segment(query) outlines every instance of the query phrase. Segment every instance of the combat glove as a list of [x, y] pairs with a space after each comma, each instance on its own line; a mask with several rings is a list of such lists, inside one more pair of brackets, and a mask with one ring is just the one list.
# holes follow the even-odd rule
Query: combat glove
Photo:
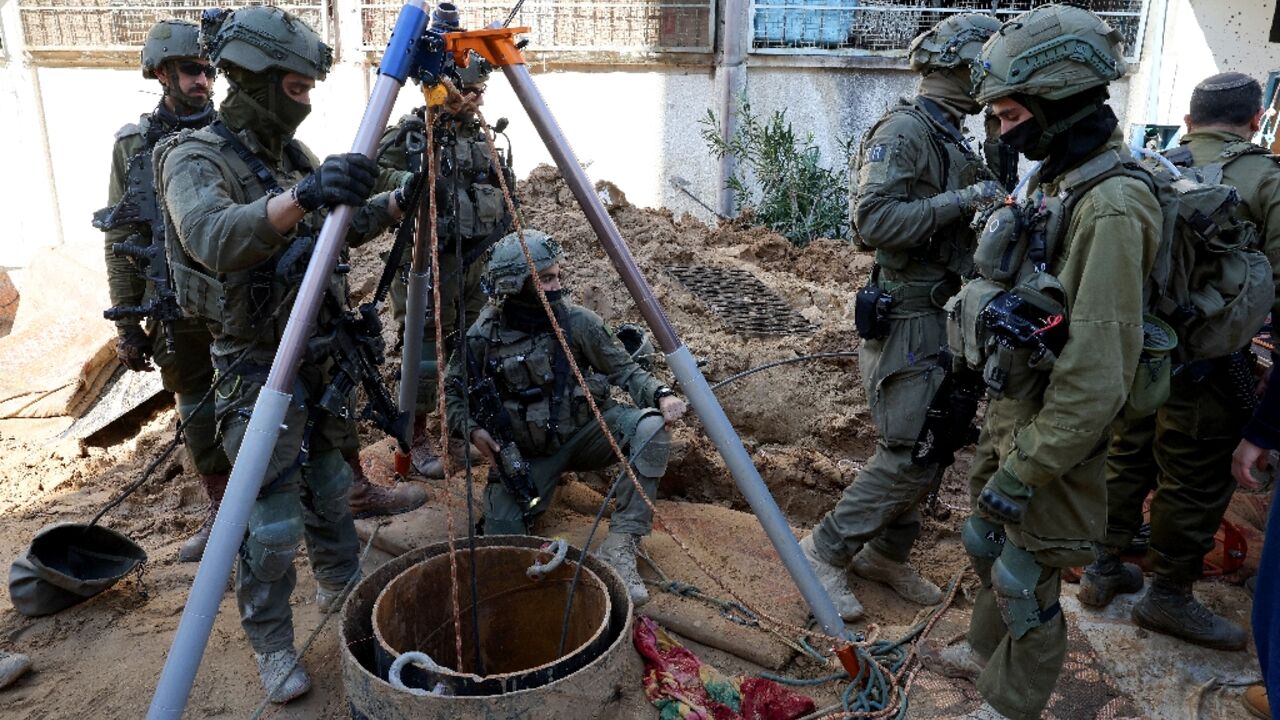
[[977, 509], [980, 516], [992, 522], [1002, 525], [1019, 525], [1024, 517], [1027, 505], [1033, 493], [1033, 489], [1022, 482], [1010, 472], [1001, 467], [990, 479], [983, 488], [977, 500]]
[[150, 339], [142, 328], [135, 325], [124, 330], [117, 340], [116, 349], [116, 356], [124, 366], [132, 371], [140, 372], [153, 371], [155, 367], [150, 363], [151, 347]]
[[1004, 200], [1007, 194], [1003, 187], [995, 180], [985, 180], [973, 184], [960, 190], [954, 191], [957, 204], [966, 211], [974, 211], [978, 209]]
[[375, 161], [359, 153], [332, 154], [310, 175], [297, 184], [292, 191], [294, 200], [300, 207], [309, 212], [320, 208], [342, 205], [361, 206], [371, 194], [378, 174], [378, 168]]

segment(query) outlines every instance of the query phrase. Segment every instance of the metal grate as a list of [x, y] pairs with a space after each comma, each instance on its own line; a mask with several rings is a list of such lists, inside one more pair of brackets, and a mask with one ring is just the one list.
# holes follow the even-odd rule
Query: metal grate
[[[33, 51], [82, 50], [113, 50], [140, 49], [151, 26], [161, 19], [178, 18], [199, 22], [203, 10], [218, 3], [203, 0], [19, 0], [19, 11], [27, 47]], [[327, 0], [251, 0], [241, 5], [270, 5], [280, 7], [298, 16], [324, 38], [329, 38], [329, 9]]]
[[775, 293], [752, 274], [742, 269], [712, 266], [670, 266], [665, 269], [734, 329], [751, 335], [796, 335], [811, 334], [816, 330], [815, 326], [789, 306]]
[[[949, 15], [966, 12], [993, 13], [1003, 21], [1037, 6], [1047, 4], [1050, 0], [955, 0], [944, 3], [939, 0], [753, 0], [753, 51], [765, 53], [790, 53], [839, 52], [858, 55], [874, 54], [897, 55], [904, 51], [912, 39]], [[1073, 3], [1092, 10], [1123, 34], [1128, 60], [1135, 61], [1140, 54], [1147, 0], [1085, 0]]]
[[[636, 52], [712, 52], [715, 0], [577, 0], [526, 0], [512, 22], [512, 26], [529, 26], [530, 50], [621, 53]], [[362, 0], [363, 43], [366, 50], [383, 50], [402, 3]], [[459, 8], [464, 28], [481, 28], [506, 18], [514, 2], [486, 3], [467, 3]]]

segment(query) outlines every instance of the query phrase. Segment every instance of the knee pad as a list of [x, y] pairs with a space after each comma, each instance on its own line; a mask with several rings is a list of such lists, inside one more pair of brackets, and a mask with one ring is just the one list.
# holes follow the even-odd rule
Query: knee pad
[[670, 450], [670, 433], [665, 427], [665, 422], [661, 414], [648, 414], [638, 421], [632, 443], [637, 444], [648, 442], [630, 459], [639, 474], [652, 478], [660, 478], [665, 474]]
[[1006, 536], [1003, 528], [976, 515], [970, 515], [962, 530], [962, 543], [974, 566], [976, 572], [983, 586], [989, 588], [992, 584], [992, 565], [1001, 555], [1006, 545]]
[[353, 480], [353, 472], [337, 450], [330, 450], [313, 457], [304, 472], [304, 481], [308, 489], [308, 501], [309, 509], [323, 520], [333, 522], [350, 512], [349, 497]]
[[245, 561], [255, 578], [267, 584], [281, 580], [292, 565], [303, 535], [303, 524], [300, 516], [296, 514], [260, 524], [252, 522], [244, 546]]
[[992, 584], [1001, 613], [1010, 634], [1016, 641], [1032, 629], [1045, 623], [1058, 612], [1060, 606], [1056, 602], [1049, 608], [1042, 609], [1035, 594], [1042, 568], [1031, 553], [1010, 543], [1006, 543], [1000, 556], [994, 563], [991, 570]]

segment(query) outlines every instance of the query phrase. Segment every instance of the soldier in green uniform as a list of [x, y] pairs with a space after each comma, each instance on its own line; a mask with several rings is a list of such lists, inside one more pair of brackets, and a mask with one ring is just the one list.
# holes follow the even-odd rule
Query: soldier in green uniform
[[[96, 223], [104, 227], [109, 294], [114, 308], [141, 308], [156, 301], [157, 289], [134, 260], [122, 253], [113, 252], [113, 244], [152, 245], [152, 223], [159, 220], [151, 162], [152, 150], [161, 138], [180, 129], [204, 127], [214, 119], [211, 85], [216, 72], [201, 55], [196, 24], [180, 20], [163, 20], [151, 27], [141, 52], [142, 76], [159, 81], [164, 95], [154, 110], [116, 132], [108, 194], [109, 206], [95, 216]], [[201, 558], [231, 467], [217, 439], [212, 401], [200, 405], [215, 376], [208, 352], [212, 338], [202, 320], [189, 318], [155, 319], [155, 313], [148, 313], [145, 330], [137, 314], [129, 313], [115, 321], [117, 332], [116, 356], [131, 371], [153, 371], [152, 358], [159, 369], [164, 389], [174, 394], [190, 462], [198, 474], [211, 503], [200, 529], [180, 547], [179, 561], [194, 562]], [[136, 218], [137, 222], [115, 222], [113, 217]]]
[[909, 50], [912, 68], [923, 75], [916, 98], [899, 102], [872, 128], [863, 144], [849, 209], [859, 241], [876, 252], [872, 281], [891, 301], [883, 334], [864, 335], [859, 358], [864, 388], [879, 437], [876, 451], [834, 507], [800, 544], [843, 618], [858, 619], [864, 610], [847, 585], [846, 566], [863, 577], [884, 583], [910, 602], [928, 605], [941, 601], [941, 589], [907, 565], [908, 554], [920, 531], [919, 507], [941, 469], [936, 463], [920, 464], [911, 458], [929, 407], [949, 370], [940, 363], [946, 339], [943, 303], [959, 289], [961, 280], [972, 272], [974, 235], [968, 224], [975, 209], [1004, 197], [1003, 189], [963, 135], [963, 120], [982, 108], [969, 94], [970, 64], [1000, 22], [984, 14], [953, 15], [914, 40]]
[[[1026, 202], [996, 210], [984, 228], [974, 257], [981, 276], [967, 284], [950, 304], [953, 346], [958, 358], [984, 348], [990, 354], [969, 364], [982, 367], [991, 399], [969, 477], [974, 512], [961, 534], [981, 581], [966, 641], [926, 655], [927, 665], [949, 674], [974, 676], [985, 704], [965, 717], [984, 720], [1039, 718], [1055, 686], [1066, 654], [1067, 628], [1059, 603], [1061, 569], [1086, 563], [1105, 528], [1107, 490], [1103, 470], [1111, 424], [1128, 396], [1143, 345], [1143, 290], [1161, 235], [1161, 209], [1148, 174], [1133, 165], [1107, 100], [1107, 85], [1126, 72], [1120, 34], [1091, 12], [1073, 6], [1046, 5], [1015, 17], [989, 39], [975, 67], [975, 96], [1001, 120], [1002, 140], [1030, 159], [1044, 161], [1030, 181]], [[1010, 325], [1032, 321], [1035, 334], [1020, 340], [995, 319]], [[979, 310], [992, 321], [964, 322]]]
[[[1236, 486], [1231, 473], [1231, 457], [1252, 404], [1253, 387], [1249, 382], [1252, 356], [1247, 347], [1225, 357], [1189, 363], [1173, 374], [1169, 400], [1151, 417], [1119, 420], [1107, 461], [1108, 505], [1107, 534], [1081, 581], [1080, 602], [1103, 607], [1119, 592], [1136, 592], [1144, 586], [1141, 571], [1134, 565], [1120, 562], [1119, 555], [1132, 541], [1143, 520], [1143, 503], [1150, 490], [1156, 490], [1150, 507], [1151, 535], [1148, 555], [1154, 576], [1150, 589], [1132, 609], [1132, 619], [1141, 627], [1213, 648], [1239, 650], [1246, 646], [1246, 634], [1242, 627], [1208, 610], [1193, 597], [1192, 584], [1200, 577], [1205, 554], [1214, 547], [1214, 536]], [[1177, 164], [1204, 168], [1206, 180], [1235, 186], [1242, 200], [1236, 212], [1257, 225], [1275, 276], [1280, 279], [1280, 166], [1267, 150], [1247, 140], [1260, 128], [1262, 90], [1257, 80], [1235, 72], [1214, 75], [1195, 87], [1181, 145], [1165, 154]], [[1273, 309], [1273, 317], [1280, 317], [1280, 304]]]
[[[486, 139], [474, 110], [483, 104], [483, 94], [492, 68], [474, 52], [467, 67], [458, 69], [459, 93], [450, 93], [436, 117], [433, 137], [437, 168], [435, 196], [440, 269], [440, 315], [447, 356], [456, 344], [458, 330], [467, 328], [475, 319], [486, 301], [480, 286], [482, 255], [507, 233], [511, 222], [499, 180], [494, 172]], [[425, 477], [442, 478], [443, 464], [435, 457], [427, 440], [426, 416], [437, 409], [437, 360], [433, 309], [428, 304], [425, 317], [419, 380], [411, 456], [415, 471]], [[383, 167], [409, 171], [419, 159], [407, 149], [413, 143], [425, 142], [424, 107], [404, 116], [396, 126], [387, 129], [379, 145], [379, 162]], [[390, 296], [393, 315], [404, 333], [407, 287], [403, 274], [393, 283]], [[498, 150], [508, 189], [514, 194], [515, 179], [505, 152]]]
[[[485, 493], [484, 531], [489, 534], [527, 534], [529, 522], [548, 508], [562, 472], [602, 469], [616, 459], [585, 398], [590, 391], [618, 445], [627, 453], [647, 497], [656, 501], [657, 486], [666, 469], [669, 449], [669, 425], [683, 417], [686, 404], [634, 360], [594, 312], [568, 301], [562, 284], [560, 244], [541, 232], [528, 230], [523, 233], [538, 272], [538, 277], [590, 388], [580, 388], [540, 302], [517, 235], [508, 235], [495, 246], [484, 279], [490, 300], [451, 357], [446, 373], [447, 413], [451, 434], [470, 440], [493, 467]], [[620, 573], [635, 604], [646, 602], [649, 596], [636, 570], [636, 542], [651, 531], [652, 513], [625, 476], [618, 487], [608, 535], [596, 553]], [[486, 381], [490, 381], [508, 437], [505, 447], [497, 442], [504, 433], [497, 428], [481, 426], [472, 410]], [[526, 462], [532, 497], [522, 499], [502, 478], [496, 467], [512, 468], [512, 450]], [[617, 403], [610, 396], [610, 385], [626, 390], [636, 406]]]
[[[156, 149], [156, 170], [165, 206], [169, 257], [180, 304], [187, 310], [210, 321], [213, 332], [212, 354], [217, 373], [216, 411], [225, 451], [234, 459], [245, 438], [248, 419], [277, 350], [312, 243], [328, 209], [344, 204], [357, 207], [346, 241], [354, 246], [379, 234], [402, 214], [399, 190], [369, 198], [379, 173], [375, 162], [359, 154], [332, 154], [321, 163], [292, 135], [311, 110], [309, 92], [328, 73], [333, 52], [303, 21], [276, 7], [251, 6], [231, 12], [206, 13], [203, 39], [210, 61], [227, 75], [231, 89], [219, 109], [220, 120], [202, 130], [177, 132]], [[271, 702], [284, 703], [308, 691], [311, 682], [294, 653], [290, 596], [296, 581], [293, 559], [304, 538], [318, 587], [317, 605], [328, 610], [348, 581], [359, 572], [357, 539], [348, 500], [353, 475], [343, 455], [358, 442], [348, 406], [334, 410], [319, 407], [334, 376], [334, 361], [328, 349], [348, 300], [345, 275], [335, 269], [299, 372], [292, 402], [249, 521], [239, 560], [235, 589], [243, 627], [254, 650], [262, 681]], [[336, 402], [349, 406], [353, 398], [339, 397]]]

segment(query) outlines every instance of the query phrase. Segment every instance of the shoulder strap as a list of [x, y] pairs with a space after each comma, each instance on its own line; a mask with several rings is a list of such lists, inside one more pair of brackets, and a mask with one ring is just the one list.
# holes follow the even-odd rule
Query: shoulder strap
[[[270, 195], [276, 195], [283, 191], [274, 175], [256, 155], [250, 151], [236, 135], [219, 120], [211, 124], [208, 129], [223, 138], [242, 161], [257, 178]], [[290, 142], [287, 147], [292, 147], [294, 142]], [[309, 167], [308, 163], [303, 167]]]

